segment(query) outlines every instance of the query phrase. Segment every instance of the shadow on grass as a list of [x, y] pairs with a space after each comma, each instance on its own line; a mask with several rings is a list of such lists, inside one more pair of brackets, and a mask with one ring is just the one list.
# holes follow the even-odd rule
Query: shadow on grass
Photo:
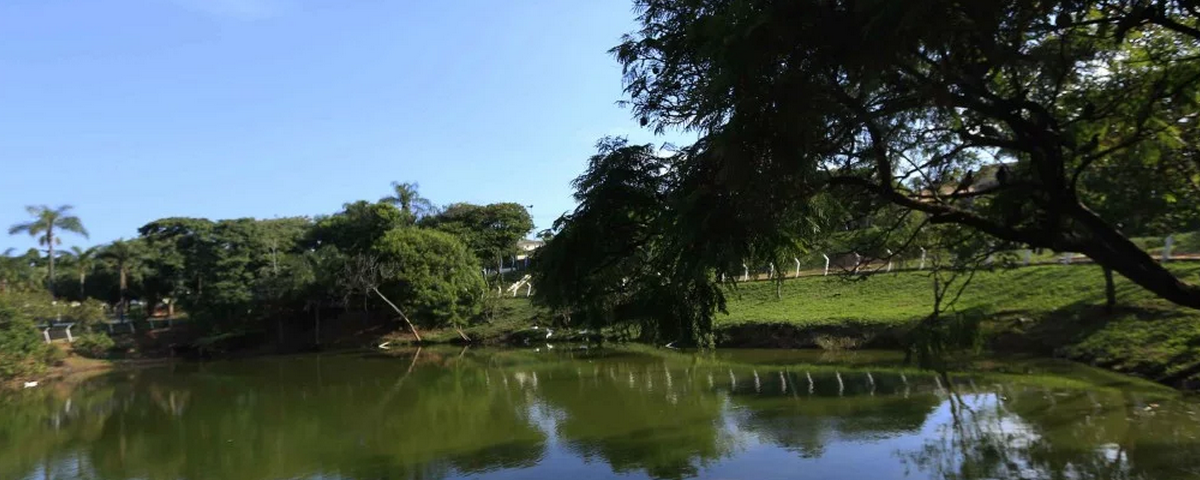
[[1029, 353], [1066, 358], [1142, 377], [1173, 386], [1189, 388], [1200, 386], [1200, 327], [1200, 312], [1154, 302], [1120, 306], [1110, 313], [1097, 303], [1103, 300], [1088, 298], [1059, 309], [1034, 315], [1016, 311], [996, 316], [991, 323], [988, 336], [992, 349], [1004, 353]]

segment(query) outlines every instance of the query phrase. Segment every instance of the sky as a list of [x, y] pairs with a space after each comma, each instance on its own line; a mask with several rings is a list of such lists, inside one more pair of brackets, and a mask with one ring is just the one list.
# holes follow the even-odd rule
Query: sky
[[[581, 172], [599, 137], [622, 134], [635, 142], [680, 142], [679, 136], [657, 137], [639, 128], [630, 111], [615, 104], [622, 98], [620, 65], [606, 52], [636, 25], [630, 0], [408, 1], [386, 0], [5, 0], [0, 3], [0, 227], [28, 220], [24, 205], [73, 205], [91, 237], [64, 236], [63, 245], [88, 245], [137, 236], [136, 228], [161, 217], [266, 218], [336, 213], [345, 202], [385, 196], [392, 181], [419, 182], [422, 194], [437, 204], [515, 202], [528, 205], [539, 229], [573, 207], [569, 182]], [[37, 244], [31, 237], [0, 234], [0, 252], [9, 247], [22, 251]]]

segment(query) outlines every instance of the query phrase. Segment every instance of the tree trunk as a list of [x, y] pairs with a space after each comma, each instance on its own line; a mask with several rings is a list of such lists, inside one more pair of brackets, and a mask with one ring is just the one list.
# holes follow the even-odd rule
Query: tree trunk
[[51, 297], [54, 297], [54, 279], [55, 269], [54, 246], [53, 225], [48, 226], [46, 235], [48, 250], [48, 258], [49, 276], [47, 285]]
[[399, 314], [409, 327], [418, 343], [423, 342], [417, 330], [414, 325], [404, 313], [393, 303], [376, 288], [371, 289], [390, 306]]
[[1200, 287], [1183, 282], [1164, 266], [1092, 212], [1081, 206], [1074, 213], [1073, 217], [1091, 234], [1089, 240], [1077, 242], [1077, 249], [1104, 267], [1110, 268], [1140, 286], [1162, 298], [1179, 305], [1200, 310]]
[[[930, 224], [955, 224], [970, 228], [1003, 240], [1028, 244], [1035, 248], [1051, 248], [1061, 251], [1072, 251], [1085, 254], [1098, 264], [1112, 269], [1134, 283], [1162, 298], [1178, 305], [1200, 310], [1200, 287], [1182, 281], [1147, 253], [1139, 248], [1110, 224], [1076, 200], [1060, 199], [1056, 200], [1054, 215], [1071, 222], [1065, 231], [1044, 228], [1031, 230], [1013, 228], [976, 215], [970, 212], [922, 202], [893, 189], [842, 177], [835, 179], [846, 185], [859, 185], [897, 205], [910, 209], [930, 213]], [[879, 161], [880, 168], [886, 172], [891, 162]], [[1049, 221], [1047, 225], [1061, 225], [1055, 221]]]
[[1105, 310], [1109, 313], [1113, 313], [1116, 306], [1116, 297], [1113, 273], [1112, 269], [1104, 266], [1103, 269], [1105, 280], [1105, 287], [1106, 299]]
[[320, 304], [318, 303], [314, 309], [314, 338], [315, 344], [319, 347], [321, 343], [320, 326]]
[[119, 301], [118, 305], [119, 319], [124, 322], [127, 309], [127, 304], [125, 298], [127, 286], [127, 276], [126, 271], [123, 265], [118, 266], [119, 272]]

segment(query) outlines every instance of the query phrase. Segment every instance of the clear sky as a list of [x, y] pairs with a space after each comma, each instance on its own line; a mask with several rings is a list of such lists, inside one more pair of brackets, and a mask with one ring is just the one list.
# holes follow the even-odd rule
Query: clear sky
[[[136, 236], [136, 229], [151, 220], [171, 216], [222, 218], [315, 215], [336, 212], [344, 202], [383, 197], [393, 180], [420, 182], [422, 193], [436, 203], [516, 201], [529, 206], [539, 229], [573, 206], [569, 181], [580, 173], [599, 136], [628, 135], [634, 142], [665, 141], [639, 130], [629, 111], [615, 105], [622, 97], [619, 65], [606, 51], [636, 25], [629, 0], [464, 0], [442, 1], [360, 0], [6, 0], [0, 2], [0, 228], [26, 220], [25, 204], [74, 205], [92, 238], [64, 237], [64, 245], [97, 243]], [[0, 248], [34, 246], [29, 236], [11, 237], [0, 231]]]

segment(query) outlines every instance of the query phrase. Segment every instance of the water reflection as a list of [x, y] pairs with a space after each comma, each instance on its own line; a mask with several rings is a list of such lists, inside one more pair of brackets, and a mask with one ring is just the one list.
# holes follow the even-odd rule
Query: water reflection
[[1200, 407], [1168, 392], [1096, 387], [1057, 377], [955, 377], [950, 383], [926, 374], [834, 365], [737, 363], [735, 358], [621, 352], [439, 351], [427, 349], [404, 356], [326, 355], [172, 366], [105, 376], [78, 385], [21, 392], [0, 398], [0, 479], [280, 479], [604, 478], [616, 475], [638, 478], [1185, 478], [1198, 475]]

